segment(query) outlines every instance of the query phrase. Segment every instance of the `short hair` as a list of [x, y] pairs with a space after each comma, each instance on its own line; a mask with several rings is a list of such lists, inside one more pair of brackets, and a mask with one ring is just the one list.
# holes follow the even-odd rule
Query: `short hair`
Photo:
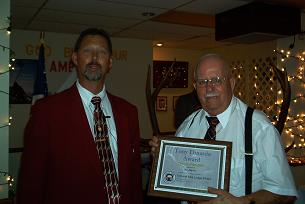
[[223, 67], [225, 72], [230, 79], [232, 74], [230, 68], [230, 67], [227, 61], [222, 55], [215, 53], [208, 53], [210, 54], [206, 54], [200, 57], [198, 64], [197, 64], [195, 69], [194, 72], [194, 80], [196, 80], [198, 68], [199, 68], [201, 63], [206, 60], [209, 59], [213, 58], [214, 59], [218, 59], [222, 61], [224, 66]]
[[111, 39], [109, 35], [105, 30], [96, 28], [89, 28], [81, 32], [77, 40], [76, 41], [74, 48], [74, 52], [77, 52], [79, 50], [80, 46], [81, 43], [84, 38], [89, 35], [99, 35], [105, 38], [107, 42], [108, 46], [108, 50], [112, 55], [112, 44]]

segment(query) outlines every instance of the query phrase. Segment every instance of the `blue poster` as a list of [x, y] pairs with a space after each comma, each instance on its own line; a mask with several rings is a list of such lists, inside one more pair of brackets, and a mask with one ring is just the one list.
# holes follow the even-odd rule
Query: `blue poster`
[[16, 59], [13, 65], [15, 69], [11, 71], [10, 72], [10, 104], [30, 104], [32, 100], [32, 95], [33, 91], [34, 83], [36, 76], [37, 68], [38, 64], [38, 60], [28, 59]]

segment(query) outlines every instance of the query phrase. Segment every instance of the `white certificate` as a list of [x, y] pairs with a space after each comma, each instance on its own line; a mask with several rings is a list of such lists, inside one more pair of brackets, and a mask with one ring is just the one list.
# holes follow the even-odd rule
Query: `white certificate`
[[158, 196], [194, 200], [198, 199], [199, 196], [202, 201], [202, 197], [207, 200], [218, 196], [207, 191], [208, 187], [228, 190], [228, 181], [230, 170], [231, 142], [213, 141], [204, 142], [203, 140], [184, 138], [171, 137], [161, 138], [158, 154], [153, 164], [149, 194]]

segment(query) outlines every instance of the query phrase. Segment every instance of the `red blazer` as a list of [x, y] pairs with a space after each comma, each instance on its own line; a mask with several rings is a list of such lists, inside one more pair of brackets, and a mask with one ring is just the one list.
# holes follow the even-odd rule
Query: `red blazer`
[[[24, 148], [18, 181], [17, 196], [17, 203], [34, 204], [43, 204], [47, 203], [58, 204], [66, 203], [81, 204], [100, 204], [107, 203], [107, 196], [104, 187], [104, 178], [100, 161], [79, 93], [75, 85], [69, 89], [61, 93], [48, 97], [37, 102], [33, 107], [31, 112], [31, 116], [25, 131]], [[122, 99], [107, 93], [112, 106], [112, 109], [117, 130], [118, 150], [119, 184], [119, 189], [121, 196], [120, 204], [142, 204], [142, 198], [141, 167], [140, 154], [140, 141], [138, 116], [136, 107]]]

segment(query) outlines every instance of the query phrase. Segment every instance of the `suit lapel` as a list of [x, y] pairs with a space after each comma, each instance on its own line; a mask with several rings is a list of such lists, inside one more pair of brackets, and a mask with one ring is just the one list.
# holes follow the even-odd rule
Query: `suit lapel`
[[129, 175], [128, 174], [129, 171], [127, 167], [132, 164], [129, 164], [130, 160], [131, 153], [130, 150], [131, 141], [129, 141], [129, 138], [127, 130], [128, 130], [128, 116], [124, 110], [121, 106], [123, 104], [121, 104], [110, 94], [108, 94], [108, 97], [111, 103], [112, 109], [113, 114], [116, 126], [118, 151], [118, 159], [119, 175], [119, 179], [120, 189], [125, 189], [125, 187], [129, 188], [128, 187], [127, 179]]
[[[74, 84], [71, 89], [70, 93], [71, 109], [71, 117], [72, 115], [71, 121], [75, 121], [74, 122], [73, 128], [77, 128], [77, 133], [79, 137], [75, 139], [79, 139], [82, 143], [84, 147], [83, 152], [84, 150], [84, 155], [87, 155], [88, 159], [92, 165], [95, 170], [97, 174], [101, 175], [102, 179], [105, 176], [102, 176], [102, 171], [96, 147], [88, 121], [85, 110], [84, 109], [82, 101], [77, 88], [75, 84]], [[75, 119], [75, 114], [79, 114], [80, 117]]]

